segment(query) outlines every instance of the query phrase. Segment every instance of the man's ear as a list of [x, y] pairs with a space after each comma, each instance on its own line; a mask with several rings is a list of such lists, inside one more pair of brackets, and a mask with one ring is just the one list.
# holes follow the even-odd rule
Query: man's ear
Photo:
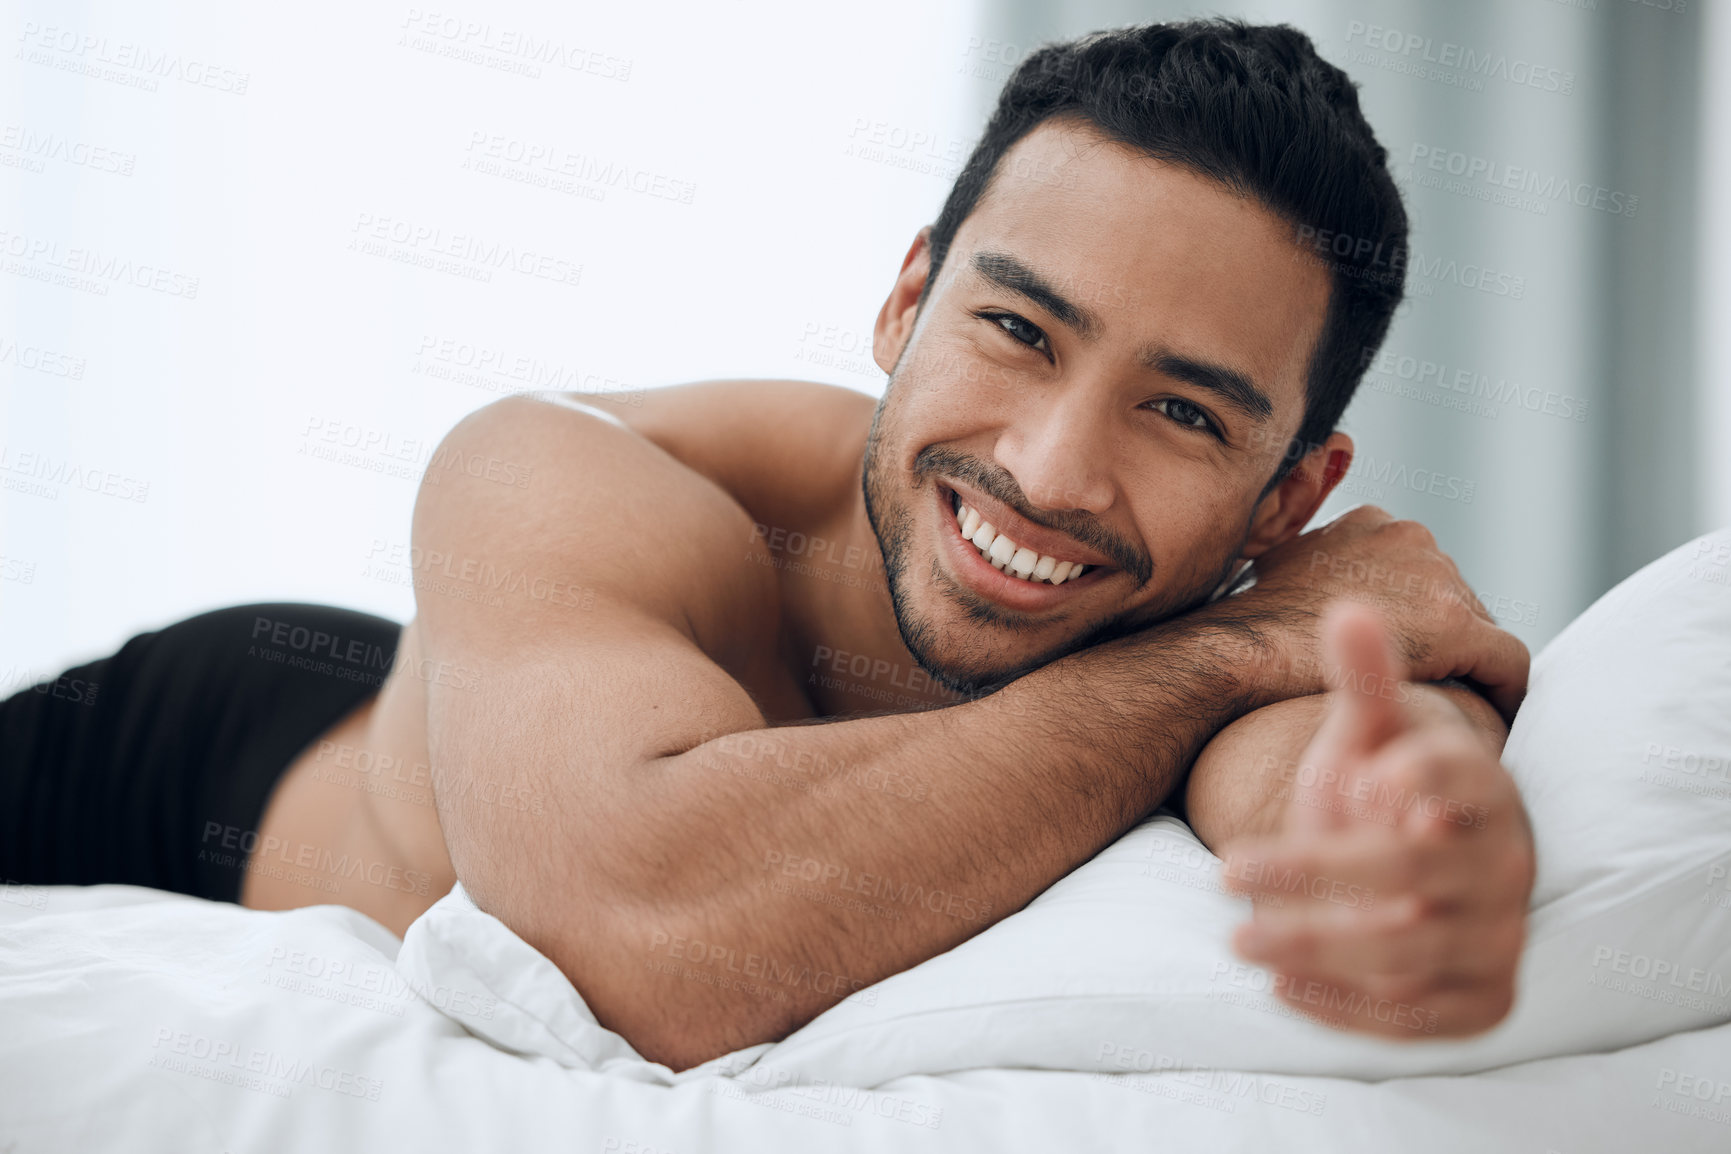
[[1250, 534], [1241, 554], [1244, 559], [1252, 559], [1298, 535], [1347, 472], [1353, 458], [1354, 444], [1347, 434], [1336, 432], [1304, 456], [1273, 490], [1262, 498], [1253, 516]]
[[918, 303], [930, 271], [930, 236], [933, 228], [928, 225], [918, 232], [905, 258], [900, 272], [878, 316], [873, 333], [872, 352], [874, 360], [886, 374], [892, 372], [913, 332]]

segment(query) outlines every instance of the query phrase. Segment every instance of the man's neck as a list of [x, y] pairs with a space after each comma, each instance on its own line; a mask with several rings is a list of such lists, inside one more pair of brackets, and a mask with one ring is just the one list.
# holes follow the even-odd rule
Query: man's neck
[[864, 463], [864, 428], [851, 467], [855, 483], [849, 486], [847, 499], [806, 542], [783, 541], [783, 548], [803, 549], [803, 556], [784, 551], [782, 567], [783, 603], [792, 657], [800, 664], [795, 670], [821, 716], [864, 711], [903, 711], [961, 700], [960, 695], [941, 689], [921, 668], [902, 640], [889, 590], [881, 546], [868, 515], [859, 479]]

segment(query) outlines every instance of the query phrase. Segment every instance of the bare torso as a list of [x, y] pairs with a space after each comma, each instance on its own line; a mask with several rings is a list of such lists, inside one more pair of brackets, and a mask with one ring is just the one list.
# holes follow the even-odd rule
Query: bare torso
[[[609, 406], [625, 423], [730, 494], [751, 517], [779, 567], [780, 620], [739, 620], [734, 626], [765, 659], [731, 670], [773, 724], [852, 713], [920, 708], [956, 700], [888, 645], [837, 644], [857, 632], [829, 629], [809, 607], [818, 583], [850, 590], [862, 618], [882, 614], [886, 599], [880, 553], [860, 546], [861, 526], [848, 523], [874, 398], [846, 390], [794, 382], [730, 382], [693, 395], [680, 388], [649, 393], [643, 406]], [[285, 909], [335, 902], [366, 913], [399, 935], [456, 881], [435, 808], [426, 724], [428, 682], [418, 674], [423, 650], [414, 620], [403, 629], [396, 665], [377, 695], [316, 739], [286, 770], [262, 817], [258, 850], [244, 883], [241, 903], [255, 909]], [[534, 810], [544, 800], [513, 789], [504, 776], [469, 786], [493, 791], [488, 802]]]

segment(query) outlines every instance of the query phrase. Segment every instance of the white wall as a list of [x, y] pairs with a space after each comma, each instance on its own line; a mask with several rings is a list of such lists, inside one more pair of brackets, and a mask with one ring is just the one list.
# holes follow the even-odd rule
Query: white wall
[[[60, 1], [14, 5], [0, 93], [0, 484], [0, 690], [112, 649], [133, 633], [218, 605], [269, 599], [326, 601], [406, 620], [414, 608], [403, 570], [377, 563], [378, 548], [406, 543], [419, 463], [457, 418], [526, 381], [484, 368], [466, 384], [438, 350], [488, 350], [616, 392], [716, 376], [805, 376], [874, 391], [883, 383], [861, 346], [914, 231], [933, 217], [979, 127], [962, 109], [972, 12], [966, 5], [894, 0], [864, 10], [791, 2], [359, 4], [329, 0], [287, 7], [184, 0], [149, 5]], [[547, 149], [548, 165], [580, 174], [562, 189], [532, 185], [477, 168], [493, 138]], [[473, 255], [475, 243], [545, 257], [544, 276], [459, 257], [448, 272], [403, 262], [440, 244]], [[370, 221], [391, 221], [422, 240], [359, 251]], [[307, 455], [325, 432], [366, 445], [347, 463]], [[562, 47], [535, 75], [513, 70], [530, 38]], [[610, 186], [592, 176], [607, 165], [632, 175]], [[75, 284], [43, 283], [73, 268]]]

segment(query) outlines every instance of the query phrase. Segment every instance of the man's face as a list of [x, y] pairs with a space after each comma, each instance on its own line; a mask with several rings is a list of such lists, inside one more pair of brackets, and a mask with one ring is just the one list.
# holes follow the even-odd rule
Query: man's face
[[[891, 377], [868, 439], [864, 485], [903, 641], [932, 676], [963, 692], [993, 686], [1087, 645], [1135, 630], [1201, 602], [1238, 562], [1261, 497], [1303, 415], [1305, 374], [1324, 319], [1330, 290], [1325, 271], [1295, 257], [1292, 227], [1257, 204], [1194, 172], [1136, 155], [1075, 121], [1047, 121], [1004, 155], [988, 192], [958, 231], [936, 284], [908, 332], [925, 256], [910, 261], [879, 325], [898, 335], [875, 351]], [[1000, 569], [962, 534], [957, 505], [970, 507], [1016, 547], [1024, 570], [1035, 556], [1085, 564], [1082, 575], [1059, 584], [1018, 576], [1015, 556]]]

